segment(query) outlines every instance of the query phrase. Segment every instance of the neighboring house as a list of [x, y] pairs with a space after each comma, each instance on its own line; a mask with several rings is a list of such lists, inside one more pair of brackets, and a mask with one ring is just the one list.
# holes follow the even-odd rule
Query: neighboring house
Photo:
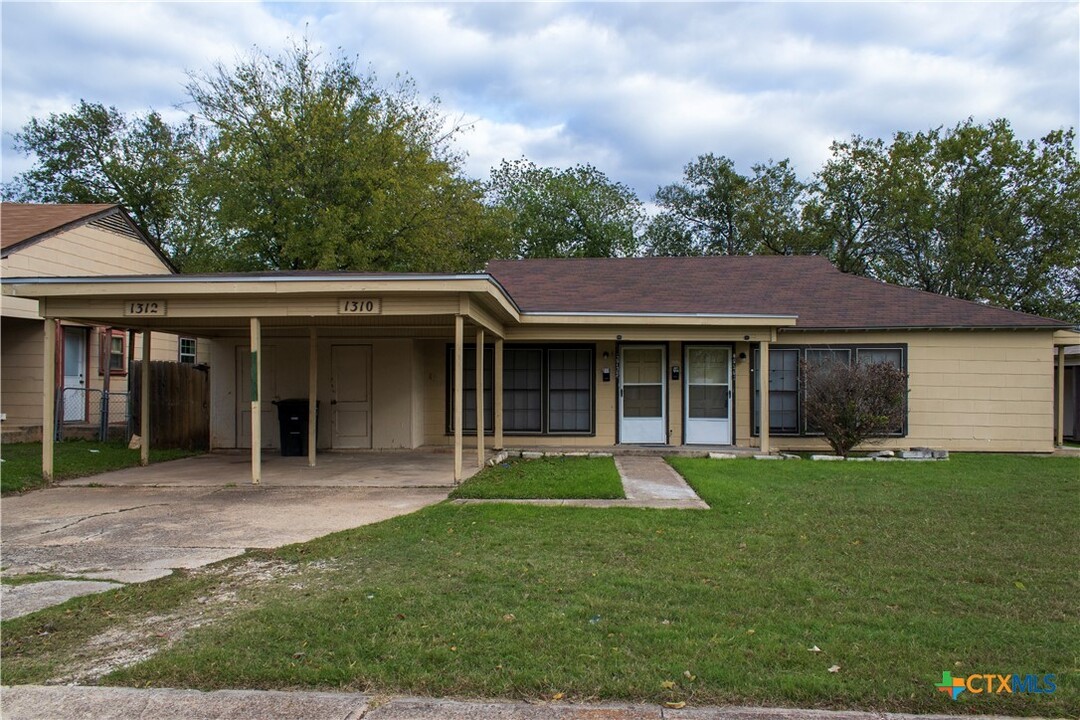
[[[7, 296], [0, 299], [0, 411], [3, 415], [2, 428], [5, 442], [40, 438], [42, 422], [43, 352], [55, 352], [55, 383], [62, 399], [61, 420], [70, 425], [96, 425], [99, 421], [102, 389], [107, 385], [113, 393], [127, 392], [130, 335], [124, 327], [101, 323], [62, 322], [55, 349], [44, 349], [43, 321], [37, 300]], [[138, 229], [120, 206], [109, 204], [37, 204], [3, 203], [0, 207], [0, 271], [5, 279], [18, 277], [152, 275], [176, 272], [166, 256]], [[184, 350], [193, 363], [198, 350], [193, 337], [182, 341], [176, 335], [155, 334], [153, 359], [179, 361]], [[113, 423], [124, 408], [113, 408]]]
[[1065, 359], [1063, 393], [1064, 402], [1063, 409], [1063, 437], [1074, 442], [1080, 442], [1080, 346], [1072, 346], [1065, 349]]
[[[725, 257], [492, 261], [484, 273], [455, 275], [304, 272], [96, 278], [57, 278], [5, 283], [5, 293], [48, 300], [48, 316], [92, 323], [176, 332], [207, 339], [211, 346], [212, 448], [248, 448], [254, 430], [268, 449], [278, 444], [277, 416], [267, 400], [304, 397], [322, 402], [316, 441], [319, 449], [454, 447], [460, 459], [464, 440], [482, 423], [488, 446], [731, 445], [785, 450], [826, 448], [802, 414], [799, 363], [827, 356], [895, 363], [910, 375], [906, 419], [884, 447], [932, 446], [954, 450], [1048, 452], [1055, 448], [1055, 360], [1057, 348], [1076, 344], [1080, 336], [1065, 322], [931, 294], [842, 273], [818, 256]], [[476, 354], [478, 336], [486, 351]]]

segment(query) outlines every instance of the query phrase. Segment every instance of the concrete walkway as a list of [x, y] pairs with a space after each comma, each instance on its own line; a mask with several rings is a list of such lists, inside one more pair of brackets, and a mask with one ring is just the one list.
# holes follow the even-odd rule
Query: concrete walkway
[[708, 505], [701, 499], [679, 474], [659, 456], [616, 456], [614, 461], [622, 482], [625, 499], [456, 499], [454, 504], [506, 503], [551, 506], [603, 508], [619, 507], [665, 509], [709, 509]]
[[[347, 693], [226, 690], [211, 692], [185, 690], [66, 686], [13, 686], [0, 689], [4, 720], [219, 720], [402, 720], [658, 720], [683, 718], [687, 720], [954, 720], [958, 716], [900, 714], [876, 712], [737, 707], [691, 707], [671, 709], [653, 705], [613, 704], [532, 703], [482, 700], [471, 701], [375, 696]], [[973, 720], [1004, 720], [999, 716], [964, 716]]]

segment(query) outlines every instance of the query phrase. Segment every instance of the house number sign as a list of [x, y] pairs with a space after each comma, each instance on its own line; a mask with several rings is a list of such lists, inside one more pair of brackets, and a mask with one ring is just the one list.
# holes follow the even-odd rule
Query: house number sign
[[338, 314], [381, 314], [381, 298], [343, 298], [339, 300]]
[[124, 306], [124, 316], [167, 316], [167, 303], [163, 300], [126, 300]]

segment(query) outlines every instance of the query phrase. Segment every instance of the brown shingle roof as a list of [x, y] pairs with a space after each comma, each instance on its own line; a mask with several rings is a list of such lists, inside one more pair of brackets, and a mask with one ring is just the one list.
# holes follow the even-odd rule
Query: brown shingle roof
[[524, 312], [563, 312], [798, 315], [797, 327], [846, 329], [922, 327], [1068, 327], [1069, 323], [910, 289], [840, 272], [824, 258], [813, 256], [718, 256], [705, 257], [491, 261], [487, 268]]
[[5, 249], [80, 221], [86, 220], [118, 206], [114, 204], [32, 204], [3, 202], [0, 206], [0, 249]]

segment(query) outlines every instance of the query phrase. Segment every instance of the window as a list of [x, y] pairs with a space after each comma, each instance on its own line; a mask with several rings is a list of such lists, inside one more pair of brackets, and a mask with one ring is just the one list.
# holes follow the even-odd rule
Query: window
[[126, 371], [126, 332], [121, 330], [103, 330], [101, 336], [101, 350], [99, 368], [99, 374], [103, 375], [107, 366], [111, 375], [123, 375]]
[[179, 340], [179, 362], [187, 364], [195, 364], [197, 356], [197, 340], [193, 338], [187, 338], [181, 337]]
[[[769, 355], [768, 389], [769, 403], [769, 432], [777, 434], [796, 434], [799, 430], [799, 362], [800, 354], [798, 349], [784, 349], [774, 348]], [[759, 421], [761, 405], [760, 380], [755, 385], [754, 402], [755, 406], [754, 421], [755, 434], [761, 431]], [[755, 379], [759, 377], [760, 358], [758, 350], [754, 349]]]
[[[829, 361], [869, 363], [888, 362], [906, 372], [906, 346], [866, 346], [842, 345], [838, 346], [772, 346], [770, 350], [768, 385], [770, 420], [770, 434], [787, 435], [799, 435], [801, 427], [803, 435], [821, 434], [808, 425], [802, 411], [800, 399], [801, 394], [800, 360], [813, 367]], [[752, 435], [760, 435], [761, 390], [760, 385], [760, 353], [756, 348], [752, 354], [751, 372], [754, 391], [753, 406]], [[897, 428], [889, 435], [906, 435], [906, 420], [902, 426]]]
[[543, 429], [542, 397], [543, 393], [542, 380], [543, 350], [535, 348], [504, 348], [503, 399], [504, 432], [517, 432], [541, 433]]
[[[584, 347], [519, 347], [504, 347], [503, 364], [503, 428], [505, 433], [534, 434], [590, 434], [593, 430], [593, 374], [593, 349]], [[463, 367], [463, 432], [475, 434], [475, 349], [465, 347]], [[494, 349], [489, 347], [485, 352], [484, 404], [485, 408], [485, 433], [493, 433], [494, 419], [493, 405]], [[453, 348], [448, 346], [447, 379], [447, 432], [453, 432]]]
[[548, 417], [548, 428], [551, 433], [576, 433], [587, 432], [591, 429], [592, 407], [592, 351], [587, 349], [553, 349], [548, 351], [549, 402]]

